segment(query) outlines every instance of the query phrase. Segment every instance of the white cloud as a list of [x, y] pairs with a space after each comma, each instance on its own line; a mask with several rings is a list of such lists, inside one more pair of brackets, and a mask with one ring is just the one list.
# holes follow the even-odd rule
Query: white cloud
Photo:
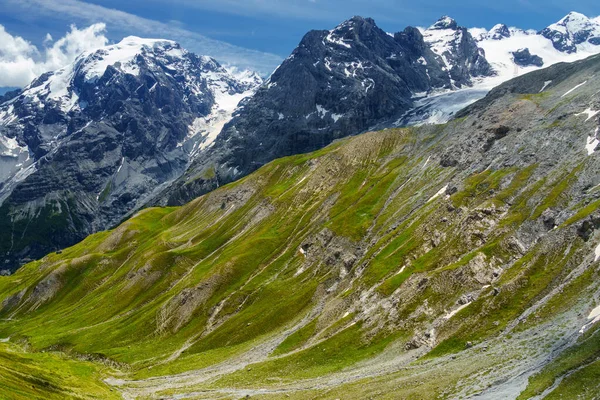
[[[99, 23], [80, 30], [73, 25], [67, 34], [52, 45], [41, 50], [21, 37], [12, 35], [5, 30], [4, 26], [0, 25], [0, 87], [22, 87], [27, 85], [35, 78], [45, 72], [58, 69], [72, 62], [80, 53], [106, 45], [109, 40], [104, 36], [105, 24]], [[53, 39], [48, 34], [44, 43], [48, 43]]]
[[209, 38], [195, 32], [187, 30], [176, 24], [169, 24], [154, 20], [140, 17], [126, 12], [76, 0], [47, 1], [43, 0], [1, 0], [7, 3], [13, 14], [19, 12], [29, 18], [45, 19], [50, 18], [61, 18], [86, 24], [101, 22], [105, 24], [112, 33], [176, 40], [185, 48], [198, 54], [211, 56], [224, 63], [236, 66], [243, 69], [250, 68], [264, 75], [270, 74], [283, 58], [273, 54], [247, 49]]

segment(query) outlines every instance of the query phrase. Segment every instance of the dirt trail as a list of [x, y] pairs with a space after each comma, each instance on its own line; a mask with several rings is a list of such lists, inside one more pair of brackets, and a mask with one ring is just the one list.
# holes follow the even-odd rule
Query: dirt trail
[[325, 302], [321, 301], [300, 321], [290, 328], [275, 336], [261, 343], [239, 356], [213, 366], [176, 375], [157, 377], [134, 381], [110, 378], [104, 380], [109, 384], [117, 387], [123, 394], [126, 399], [133, 399], [142, 396], [150, 396], [159, 391], [174, 389], [179, 389], [213, 380], [225, 375], [230, 374], [243, 369], [250, 365], [266, 360], [269, 355], [290, 335], [302, 328], [318, 315], [322, 310]]
[[[235, 388], [201, 389], [202, 385], [212, 382], [223, 376], [244, 369], [249, 365], [266, 360], [269, 355], [285, 338], [303, 327], [321, 312], [322, 302], [296, 324], [280, 334], [267, 340], [241, 355], [214, 366], [171, 376], [165, 376], [134, 381], [108, 379], [107, 383], [116, 386], [126, 399], [147, 398], [160, 398], [159, 392], [172, 391], [179, 393], [170, 397], [178, 399], [193, 398], [243, 398], [249, 395], [276, 396], [306, 391], [331, 389], [365, 379], [390, 376], [399, 384], [427, 380], [445, 371], [460, 370], [466, 366], [481, 365], [480, 372], [461, 378], [448, 397], [454, 398], [507, 399], [515, 398], [527, 386], [528, 378], [552, 360], [577, 339], [582, 321], [580, 308], [575, 308], [545, 324], [516, 333], [512, 326], [497, 337], [456, 354], [425, 361], [413, 362], [430, 350], [425, 347], [406, 352], [392, 346], [383, 353], [340, 372], [317, 378], [301, 380], [287, 384], [274, 384], [264, 388]], [[512, 335], [511, 341], [507, 341], [507, 335]], [[532, 307], [540, 307], [539, 303]]]

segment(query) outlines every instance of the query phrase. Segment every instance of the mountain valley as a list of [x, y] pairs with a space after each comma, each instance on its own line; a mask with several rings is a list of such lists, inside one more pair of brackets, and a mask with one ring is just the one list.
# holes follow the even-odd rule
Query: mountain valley
[[[15, 379], [27, 381], [30, 370], [66, 357], [54, 376], [41, 376], [30, 384], [32, 392], [48, 390], [58, 396], [107, 397], [106, 392], [128, 398], [486, 398], [595, 398], [598, 388], [600, 281], [598, 274], [599, 248], [600, 164], [597, 151], [600, 126], [600, 55], [571, 63], [561, 63], [503, 83], [446, 124], [385, 129], [338, 140], [319, 150], [272, 161], [250, 174], [179, 207], [146, 208], [113, 230], [95, 233], [76, 245], [33, 262], [0, 279], [0, 337], [5, 338], [0, 354], [17, 366]], [[79, 371], [78, 379], [65, 380], [68, 368]]]

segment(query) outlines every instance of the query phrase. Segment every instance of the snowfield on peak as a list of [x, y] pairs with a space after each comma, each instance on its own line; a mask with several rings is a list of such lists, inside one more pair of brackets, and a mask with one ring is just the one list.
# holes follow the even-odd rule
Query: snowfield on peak
[[[570, 54], [559, 51], [553, 45], [551, 41], [540, 35], [531, 31], [525, 31], [515, 28], [510, 28], [510, 36], [497, 39], [492, 38], [486, 35], [482, 38], [481, 33], [479, 36], [478, 46], [484, 50], [486, 58], [497, 73], [497, 77], [491, 78], [494, 86], [516, 76], [530, 72], [540, 68], [535, 66], [527, 66], [525, 67], [515, 64], [512, 53], [522, 49], [528, 49], [532, 55], [536, 55], [542, 58], [544, 68], [560, 62], [571, 62], [579, 60], [595, 54], [600, 53], [600, 46], [595, 46], [588, 43], [583, 44], [578, 47], [578, 51]], [[471, 29], [472, 34], [481, 32], [477, 29]]]
[[161, 49], [165, 50], [165, 54], [174, 57], [181, 57], [185, 54], [185, 50], [181, 49], [178, 44], [173, 41], [161, 39], [146, 39], [133, 36], [125, 37], [121, 42], [116, 44], [107, 46], [98, 50], [82, 54], [78, 59], [85, 63], [82, 69], [84, 75], [87, 80], [97, 79], [101, 77], [109, 66], [114, 66], [124, 73], [135, 75], [139, 74], [139, 68], [135, 61], [137, 56], [153, 49]]
[[[214, 142], [226, 123], [230, 121], [236, 108], [243, 99], [252, 95], [258, 86], [256, 81], [257, 75], [252, 74], [248, 71], [244, 71], [241, 75], [243, 81], [248, 83], [250, 88], [244, 92], [238, 93], [232, 92], [230, 87], [222, 78], [221, 74], [212, 72], [207, 74], [206, 77], [214, 97], [215, 104], [208, 116], [196, 118], [189, 128], [189, 133], [185, 141], [179, 144], [179, 146], [186, 142], [191, 140], [194, 142], [190, 151], [193, 158], [199, 151], [210, 147]], [[199, 134], [203, 137], [201, 141], [195, 140]]]
[[[458, 110], [469, 105], [483, 97], [493, 88], [508, 80], [541, 68], [545, 68], [560, 62], [573, 62], [600, 53], [600, 17], [589, 18], [582, 14], [573, 12], [541, 32], [498, 24], [490, 29], [476, 27], [467, 29], [484, 54], [494, 73], [492, 76], [473, 77], [471, 87], [461, 87], [450, 90], [435, 91], [424, 96], [416, 96], [415, 107], [396, 122], [395, 126], [410, 125], [435, 124], [447, 122]], [[454, 20], [448, 17], [444, 17], [428, 28], [419, 28], [425, 40], [435, 54], [441, 57], [448, 69], [453, 67], [447, 56], [452, 51], [454, 44], [461, 40], [459, 27]], [[572, 52], [562, 48], [541, 33], [545, 32], [557, 32], [566, 36], [569, 43], [577, 41]], [[529, 65], [520, 65], [515, 62], [515, 53], [526, 49], [532, 57], [540, 57], [543, 63], [541, 67], [531, 61]], [[574, 39], [587, 38], [583, 41]]]
[[433, 52], [442, 58], [447, 69], [453, 67], [445, 55], [452, 50], [452, 44], [460, 41], [462, 37], [462, 32], [451, 29], [434, 29], [430, 28], [422, 31], [423, 36], [425, 40], [430, 46]]
[[136, 61], [137, 56], [148, 52], [163, 51], [165, 55], [173, 57], [181, 57], [186, 53], [175, 42], [161, 39], [147, 39], [131, 36], [124, 38], [121, 42], [83, 53], [76, 58], [74, 62], [56, 71], [45, 74], [23, 89], [22, 96], [29, 98], [31, 102], [39, 104], [49, 99], [58, 103], [61, 111], [67, 113], [80, 106], [78, 102], [79, 98], [77, 91], [73, 87], [75, 77], [79, 75], [86, 81], [96, 80], [104, 75], [108, 67], [112, 66], [126, 74], [139, 75], [139, 67]]
[[[513, 77], [527, 73], [540, 68], [535, 66], [520, 66], [515, 63], [513, 53], [519, 50], [528, 49], [532, 56], [539, 56], [543, 61], [544, 68], [560, 62], [571, 62], [583, 59], [589, 56], [600, 53], [600, 42], [594, 45], [589, 39], [600, 35], [600, 17], [591, 20], [582, 14], [572, 12], [542, 31], [526, 30], [499, 24], [488, 31], [484, 28], [474, 28], [468, 29], [479, 45], [485, 52], [485, 56], [497, 73], [497, 78], [492, 78], [494, 86]], [[544, 31], [549, 32], [556, 31], [570, 36], [587, 37], [588, 40], [577, 43], [573, 52], [562, 51], [555, 46], [552, 40], [544, 36]]]

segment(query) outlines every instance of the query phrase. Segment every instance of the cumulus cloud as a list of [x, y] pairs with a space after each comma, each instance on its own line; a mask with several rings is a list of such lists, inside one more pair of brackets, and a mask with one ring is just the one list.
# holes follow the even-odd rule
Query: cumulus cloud
[[21, 37], [12, 35], [0, 24], [0, 87], [23, 87], [30, 83], [33, 79], [45, 72], [58, 69], [70, 63], [82, 52], [104, 46], [109, 42], [104, 34], [106, 27], [103, 23], [96, 23], [84, 29], [79, 29], [75, 26], [71, 26], [70, 31], [63, 37], [53, 43], [50, 35], [46, 35], [45, 47], [41, 50], [31, 43]]
[[101, 21], [107, 25], [111, 33], [170, 39], [177, 41], [185, 48], [198, 54], [210, 56], [227, 65], [233, 65], [243, 69], [251, 69], [260, 73], [265, 76], [271, 73], [282, 60], [281, 56], [236, 46], [222, 41], [209, 38], [196, 32], [185, 29], [175, 24], [162, 22], [142, 17], [115, 9], [93, 4], [78, 0], [62, 0], [58, 1], [36, 0], [1, 0], [0, 5], [0, 12], [4, 4], [15, 16], [22, 13], [32, 19], [62, 18], [84, 24], [89, 24]]

